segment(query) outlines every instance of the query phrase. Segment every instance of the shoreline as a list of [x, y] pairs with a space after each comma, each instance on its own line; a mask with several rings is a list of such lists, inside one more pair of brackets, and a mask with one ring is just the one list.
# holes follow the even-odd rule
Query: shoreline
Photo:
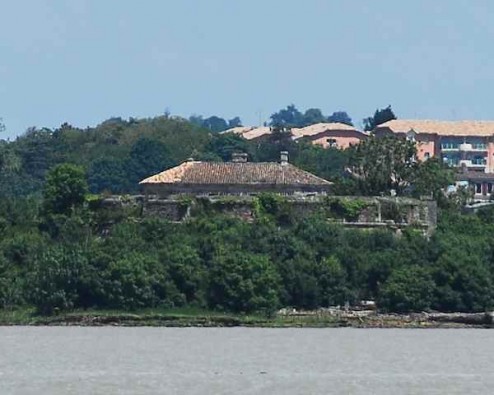
[[151, 311], [133, 312], [117, 312], [81, 311], [47, 316], [37, 315], [28, 310], [0, 311], [0, 326], [73, 326], [96, 327], [109, 326], [132, 327], [209, 327], [294, 328], [421, 328], [427, 329], [442, 328], [494, 328], [493, 313], [425, 313], [403, 314], [387, 314], [372, 312], [341, 312], [337, 314], [322, 314], [318, 312], [302, 312], [294, 314], [279, 314], [272, 317], [241, 315], [232, 315], [215, 312], [155, 312]]

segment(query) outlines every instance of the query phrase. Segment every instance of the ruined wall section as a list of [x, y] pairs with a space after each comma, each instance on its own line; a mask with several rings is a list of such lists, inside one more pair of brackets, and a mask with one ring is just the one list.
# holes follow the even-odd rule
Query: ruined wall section
[[[309, 195], [293, 196], [295, 195], [277, 197], [288, 207], [290, 214], [298, 218], [315, 214], [320, 214], [332, 221], [348, 227], [369, 228], [375, 228], [386, 227], [394, 229], [413, 227], [424, 230], [429, 236], [436, 227], [437, 221], [437, 205], [435, 201], [398, 197], [327, 196]], [[229, 215], [248, 221], [253, 221], [256, 216], [257, 196], [205, 196], [193, 198], [185, 197], [166, 198], [135, 196], [133, 197], [113, 197], [103, 200], [103, 206], [116, 208], [131, 207], [145, 217], [155, 217], [177, 222], [200, 215], [212, 215], [218, 213]]]

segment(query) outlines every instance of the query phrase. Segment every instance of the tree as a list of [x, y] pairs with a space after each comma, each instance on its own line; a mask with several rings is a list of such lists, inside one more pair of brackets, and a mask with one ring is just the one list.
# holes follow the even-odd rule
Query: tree
[[311, 108], [306, 110], [303, 116], [303, 125], [300, 126], [306, 126], [324, 122], [326, 121], [326, 117], [323, 115], [321, 110], [316, 108]]
[[210, 271], [209, 303], [211, 307], [237, 312], [253, 312], [258, 311], [271, 312], [278, 308], [279, 276], [273, 264], [264, 256], [228, 250], [214, 257]]
[[245, 139], [238, 135], [231, 133], [224, 134], [217, 134], [213, 135], [209, 143], [205, 148], [206, 152], [213, 154], [219, 158], [224, 161], [230, 161], [234, 152], [243, 152], [248, 153], [250, 148], [248, 143]]
[[166, 145], [160, 141], [146, 137], [140, 137], [131, 148], [130, 157], [127, 163], [127, 175], [129, 179], [130, 188], [134, 190], [137, 189], [139, 182], [146, 177], [150, 176], [174, 165], [174, 161], [170, 158], [171, 154]]
[[275, 162], [279, 160], [281, 151], [288, 151], [291, 155], [296, 149], [297, 143], [294, 142], [290, 129], [283, 127], [272, 126], [272, 133], [258, 143], [256, 152], [258, 161]]
[[358, 181], [361, 192], [368, 195], [378, 195], [384, 193], [388, 193], [393, 189], [398, 194], [402, 194], [412, 181], [417, 164], [415, 160], [416, 152], [416, 147], [413, 142], [391, 136], [380, 138], [371, 136], [366, 140], [357, 145], [353, 146], [349, 148], [350, 161], [349, 171]]
[[221, 118], [217, 116], [212, 116], [210, 117], [205, 119], [203, 122], [202, 126], [207, 129], [208, 129], [213, 132], [220, 132], [226, 130], [229, 126], [225, 119]]
[[429, 309], [431, 305], [433, 296], [433, 292], [435, 285], [431, 275], [427, 269], [417, 266], [412, 266], [395, 270], [383, 285], [380, 290], [378, 298], [378, 306], [384, 310], [402, 313], [407, 313], [411, 311], [417, 312]]
[[377, 109], [372, 117], [365, 118], [363, 121], [364, 123], [364, 130], [371, 131], [375, 129], [379, 125], [385, 122], [392, 120], [397, 119], [395, 115], [392, 110], [391, 105], [383, 109]]
[[276, 127], [288, 128], [293, 127], [302, 127], [304, 122], [303, 115], [295, 106], [296, 105], [291, 104], [286, 107], [286, 109], [283, 109], [278, 112], [274, 113], [270, 116], [271, 120], [270, 125]]
[[88, 186], [86, 181], [85, 172], [82, 167], [70, 164], [62, 164], [56, 166], [48, 172], [44, 189], [44, 197], [43, 206], [46, 213], [57, 214], [70, 214], [73, 209], [82, 206], [85, 200], [85, 197], [88, 191]]
[[4, 125], [3, 120], [4, 119], [0, 118], [0, 132], [6, 131], [5, 130], [5, 123]]
[[242, 122], [240, 118], [238, 116], [233, 118], [228, 121], [228, 128], [231, 128], [238, 127], [242, 126]]
[[352, 120], [350, 116], [344, 111], [336, 111], [338, 112], [333, 112], [333, 114], [329, 116], [328, 115], [327, 121], [331, 123], [341, 123], [346, 124], [350, 126], [353, 126]]
[[29, 274], [29, 288], [28, 293], [32, 302], [40, 314], [51, 314], [56, 311], [60, 311], [80, 307], [87, 307], [91, 306], [94, 299], [93, 292], [97, 289], [92, 282], [96, 279], [99, 274], [96, 270], [88, 265], [87, 258], [83, 252], [78, 249], [68, 249], [60, 247], [46, 249], [43, 254], [35, 260]]
[[188, 118], [189, 122], [197, 126], [203, 127], [204, 120], [202, 116], [201, 115], [197, 115], [193, 114]]
[[444, 192], [444, 189], [449, 185], [454, 184], [455, 180], [454, 170], [438, 158], [432, 158], [420, 163], [419, 163], [415, 171], [412, 182], [414, 195], [418, 197], [422, 195], [430, 195], [435, 199], [439, 201], [446, 199]]
[[[98, 193], [105, 191], [113, 193], [121, 193], [126, 192], [129, 188], [129, 180], [125, 171], [125, 164], [122, 160], [109, 157], [107, 158], [102, 158], [93, 162], [88, 171], [88, 181], [91, 192]], [[136, 186], [130, 186], [131, 189]]]

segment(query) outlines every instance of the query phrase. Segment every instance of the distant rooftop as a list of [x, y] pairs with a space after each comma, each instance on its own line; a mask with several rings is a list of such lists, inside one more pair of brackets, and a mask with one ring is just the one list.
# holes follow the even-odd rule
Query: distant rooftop
[[244, 138], [248, 140], [255, 139], [262, 136], [267, 135], [272, 133], [271, 127], [253, 127], [251, 126], [247, 127], [241, 126], [243, 127], [237, 127], [226, 130], [220, 133], [221, 134], [232, 133], [240, 135]]
[[[350, 131], [359, 132], [355, 127], [341, 123], [319, 123], [300, 128], [291, 128], [292, 138], [295, 140], [304, 137], [309, 137], [328, 131]], [[252, 140], [267, 135], [272, 134], [272, 129], [269, 127], [246, 127], [242, 126], [229, 129], [222, 132], [220, 134], [233, 133], [239, 135], [248, 140]]]
[[396, 133], [406, 133], [413, 129], [417, 133], [435, 134], [443, 136], [494, 136], [494, 121], [446, 121], [424, 120], [392, 120], [377, 126], [375, 130], [387, 128]]
[[328, 131], [351, 131], [358, 132], [358, 130], [353, 126], [341, 123], [333, 122], [335, 123], [319, 123], [311, 125], [301, 128], [293, 128], [292, 130], [293, 138], [296, 139], [304, 137], [308, 137], [312, 136]]

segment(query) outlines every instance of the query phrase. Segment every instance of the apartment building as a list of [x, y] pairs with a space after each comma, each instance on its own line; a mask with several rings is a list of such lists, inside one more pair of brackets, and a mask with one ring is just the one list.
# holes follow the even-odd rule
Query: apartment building
[[462, 168], [468, 172], [494, 173], [494, 121], [443, 121], [421, 120], [392, 120], [378, 126], [373, 132], [378, 136], [392, 134], [403, 137], [409, 140], [416, 142], [418, 159], [425, 160], [431, 157], [441, 157], [443, 161], [452, 166]]

